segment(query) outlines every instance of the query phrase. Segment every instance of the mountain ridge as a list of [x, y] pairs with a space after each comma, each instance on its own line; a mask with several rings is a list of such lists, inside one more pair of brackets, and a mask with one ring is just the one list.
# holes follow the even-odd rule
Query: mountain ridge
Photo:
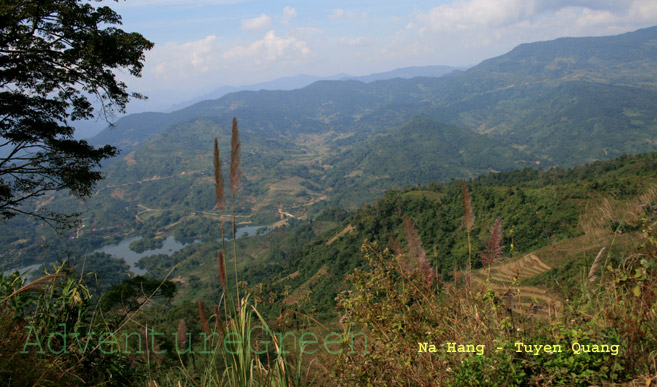
[[[111, 230], [115, 233], [156, 233], [172, 223], [184, 228], [189, 226], [178, 221], [206, 222], [210, 219], [198, 213], [211, 212], [214, 206], [211, 144], [216, 136], [221, 150], [230, 149], [230, 124], [234, 116], [239, 120], [244, 156], [243, 198], [236, 209], [243, 220], [267, 225], [280, 220], [282, 213], [309, 220], [326, 208], [337, 205], [353, 209], [393, 188], [437, 180], [471, 178], [480, 174], [537, 164], [543, 167], [580, 165], [625, 154], [651, 151], [657, 149], [657, 92], [646, 80], [657, 79], [657, 73], [636, 70], [656, 61], [650, 46], [646, 54], [627, 61], [619, 50], [611, 64], [573, 69], [567, 65], [540, 73], [526, 72], [554, 64], [549, 54], [541, 61], [529, 55], [520, 61], [512, 61], [509, 55], [493, 58], [466, 71], [446, 77], [421, 77], [364, 82], [355, 80], [318, 82], [301, 89], [289, 91], [244, 91], [201, 102], [173, 113], [143, 114], [124, 119], [126, 124], [95, 138], [104, 142], [120, 141], [123, 153], [103, 169], [107, 177], [84, 204], [65, 198], [48, 202], [48, 209], [86, 212], [82, 234], [91, 229]], [[636, 45], [624, 45], [626, 50], [640, 49], [657, 38], [657, 28], [649, 28], [622, 37]], [[506, 63], [518, 64], [504, 72], [495, 71]], [[620, 75], [631, 81], [631, 86], [617, 80]], [[604, 45], [606, 38], [596, 38], [597, 46]], [[147, 208], [147, 216], [136, 216]], [[527, 45], [521, 52], [537, 46]], [[450, 132], [450, 139], [440, 136]]]
[[[95, 144], [123, 144], [127, 153], [167, 126], [199, 116], [223, 117], [228, 120], [234, 115], [246, 120], [253, 113], [259, 114], [268, 110], [277, 114], [288, 112], [290, 118], [303, 116], [305, 124], [297, 127], [306, 128], [314, 126], [319, 130], [359, 127], [367, 130], [365, 122], [382, 128], [402, 125], [415, 112], [429, 115], [438, 120], [489, 135], [504, 137], [505, 129], [498, 126], [504, 116], [517, 115], [516, 105], [521, 104], [523, 114], [548, 108], [545, 114], [550, 114], [550, 106], [535, 104], [545, 92], [569, 81], [585, 81], [596, 84], [652, 89], [657, 83], [657, 46], [650, 42], [657, 41], [657, 26], [616, 36], [588, 38], [562, 38], [552, 41], [522, 44], [504, 55], [489, 59], [463, 72], [440, 78], [420, 77], [405, 79], [380, 80], [367, 83], [357, 83], [353, 80], [333, 81], [319, 81], [300, 89], [289, 91], [247, 91], [232, 93], [215, 100], [203, 101], [170, 114], [166, 123], [156, 119], [144, 124], [147, 129], [144, 133], [122, 128], [123, 122], [117, 122], [117, 129], [105, 131], [90, 141]], [[570, 161], [571, 165], [603, 157], [605, 153], [602, 148], [597, 148], [577, 160]], [[599, 56], [611, 58], [604, 62], [589, 63], [576, 58], [597, 58], [594, 52], [602, 52]], [[586, 57], [580, 48], [589, 42], [595, 42]], [[575, 65], [562, 58], [567, 54], [573, 56]], [[563, 158], [547, 154], [557, 162], [564, 162]], [[606, 41], [612, 41], [613, 49], [604, 48]], [[279, 125], [278, 131], [296, 130]], [[508, 95], [508, 90], [521, 90], [515, 95]], [[396, 116], [393, 126], [387, 120]], [[538, 148], [534, 143], [532, 152]], [[471, 106], [474, 100], [478, 106]]]

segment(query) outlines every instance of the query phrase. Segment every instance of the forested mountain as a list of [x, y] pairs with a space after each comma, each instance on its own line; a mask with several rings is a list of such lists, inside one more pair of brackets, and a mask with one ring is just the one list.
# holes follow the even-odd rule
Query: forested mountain
[[[589, 38], [566, 38], [522, 45], [502, 56], [490, 59], [464, 72], [440, 78], [421, 78], [383, 80], [365, 84], [355, 81], [321, 81], [299, 90], [246, 92], [233, 93], [216, 100], [202, 102], [179, 111], [167, 114], [165, 119], [150, 114], [118, 120], [116, 128], [106, 130], [94, 139], [95, 143], [119, 143], [126, 153], [156, 133], [176, 123], [200, 117], [216, 117], [220, 119], [234, 115], [243, 120], [245, 128], [264, 130], [267, 134], [335, 131], [376, 130], [401, 125], [415, 112], [426, 113], [441, 121], [499, 138], [506, 143], [521, 147], [529, 146], [531, 152], [539, 151], [558, 163], [572, 165], [598, 158], [611, 157], [622, 144], [614, 144], [618, 131], [626, 131], [625, 138], [634, 144], [617, 152], [644, 151], [651, 138], [655, 117], [650, 110], [657, 81], [657, 26], [617, 36]], [[580, 145], [581, 132], [596, 131], [600, 141], [572, 158], [559, 152], [559, 146], [542, 149], [539, 143], [553, 132], [559, 137], [572, 137], [576, 146]], [[605, 111], [605, 122], [590, 122], [590, 118], [600, 118], [600, 111]]]
[[[388, 188], [450, 178], [475, 176], [493, 170], [504, 170], [529, 164], [570, 165], [655, 149], [657, 145], [656, 83], [656, 55], [657, 26], [617, 36], [594, 38], [567, 38], [522, 45], [502, 56], [488, 60], [468, 70], [437, 78], [423, 77], [362, 82], [353, 80], [317, 82], [301, 89], [286, 91], [245, 91], [198, 103], [174, 113], [130, 115], [94, 139], [98, 143], [111, 142], [123, 148], [123, 156], [107, 169], [108, 178], [99, 191], [152, 207], [165, 202], [170, 208], [192, 203], [200, 210], [211, 208], [211, 186], [202, 179], [210, 174], [210, 143], [218, 135], [223, 149], [227, 149], [227, 124], [237, 116], [249, 156], [245, 158], [248, 182], [244, 190], [251, 204], [243, 203], [243, 210], [252, 214], [266, 209], [272, 214], [282, 205], [297, 217], [303, 215], [313, 202], [354, 206], [379, 195]], [[417, 115], [437, 120], [431, 124]], [[110, 187], [125, 186], [118, 191]], [[199, 195], [207, 200], [193, 199]]]
[[[45, 334], [62, 325], [76, 332], [132, 332], [136, 341], [125, 348], [152, 339], [145, 352], [96, 351], [88, 358], [78, 342], [69, 346], [80, 369], [98, 371], [97, 380], [113, 375], [143, 383], [203, 385], [236, 377], [227, 384], [244, 385], [255, 376], [286, 385], [374, 384], [447, 385], [587, 385], [630, 381], [644, 384], [655, 373], [657, 272], [657, 26], [613, 37], [563, 39], [522, 45], [507, 54], [443, 76], [405, 79], [321, 81], [290, 91], [240, 91], [169, 113], [148, 113], [126, 116], [92, 140], [97, 144], [112, 143], [123, 151], [102, 169], [106, 177], [84, 202], [56, 192], [31, 206], [64, 213], [78, 212], [80, 223], [60, 232], [19, 216], [0, 225], [0, 261], [12, 267], [61, 260], [56, 272], [25, 287], [19, 276], [0, 277], [11, 313], [31, 313]], [[144, 238], [129, 244], [134, 251], [162, 245], [169, 236], [188, 244], [178, 251], [145, 256], [136, 263], [146, 277], [134, 275], [122, 260], [95, 252], [98, 247], [138, 236]], [[19, 351], [27, 334], [7, 316], [0, 323], [6, 334], [2, 346]], [[327, 354], [304, 352], [304, 336], [321, 330], [339, 341], [324, 340]], [[431, 343], [456, 345], [456, 340], [482, 350], [421, 350]], [[524, 341], [568, 350], [564, 351], [513, 350]], [[33, 366], [33, 354], [4, 369], [9, 374]], [[254, 226], [255, 237], [233, 238], [236, 224]], [[294, 352], [282, 352], [286, 336], [302, 333]], [[189, 333], [196, 337], [204, 331], [206, 342], [181, 341]], [[40, 362], [64, 369], [59, 356]], [[367, 340], [347, 343], [359, 329]], [[175, 353], [173, 349], [187, 345], [198, 352]], [[214, 169], [223, 164], [225, 188]], [[342, 345], [340, 352], [330, 352], [328, 344]], [[323, 366], [305, 372], [306, 362]], [[242, 173], [226, 172], [239, 163]], [[206, 352], [209, 338], [217, 352]], [[241, 161], [230, 162], [239, 148]], [[230, 127], [235, 116], [240, 128]]]
[[[567, 38], [521, 45], [507, 54], [487, 60], [463, 72], [456, 72], [440, 77], [397, 78], [366, 83], [356, 80], [320, 81], [300, 89], [285, 91], [245, 91], [228, 94], [218, 99], [203, 101], [173, 113], [145, 113], [126, 116], [92, 140], [98, 144], [112, 143], [122, 149], [122, 154], [105, 168], [106, 179], [98, 185], [93, 196], [83, 203], [56, 197], [36, 204], [57, 211], [76, 211], [85, 215], [75, 237], [89, 235], [89, 230], [111, 230], [110, 235], [133, 233], [169, 233], [211, 222], [214, 203], [212, 181], [212, 140], [218, 137], [224, 161], [227, 165], [231, 118], [238, 117], [243, 144], [245, 178], [238, 207], [242, 221], [268, 225], [282, 217], [311, 218], [329, 206], [355, 208], [382, 195], [387, 189], [455, 178], [468, 178], [494, 171], [501, 171], [532, 165], [546, 167], [557, 165], [570, 166], [625, 154], [654, 150], [657, 146], [656, 50], [657, 26], [617, 36], [593, 38]], [[23, 237], [17, 236], [33, 226], [24, 224], [8, 226], [5, 240], [10, 244]], [[28, 232], [35, 237], [17, 246], [39, 246], [52, 237]], [[6, 252], [14, 257], [16, 252], [23, 247]]]
[[344, 74], [339, 74], [327, 77], [313, 76], [304, 74], [295, 76], [276, 79], [272, 81], [264, 82], [251, 85], [235, 86], [224, 86], [202, 96], [174, 105], [170, 111], [179, 110], [198, 102], [211, 99], [217, 99], [227, 94], [235, 92], [249, 90], [253, 91], [264, 90], [289, 90], [301, 88], [307, 86], [312, 83], [322, 80], [356, 80], [364, 82], [369, 82], [380, 80], [399, 78], [411, 78], [420, 76], [431, 77], [438, 77], [459, 70], [453, 67], [437, 65], [435, 66], [420, 66], [406, 67], [384, 72], [360, 76], [356, 76]]
[[[601, 247], [613, 245], [619, 254], [636, 241], [636, 232], [641, 230], [642, 210], [653, 211], [650, 206], [657, 193], [657, 152], [578, 166], [570, 169], [560, 168], [545, 170], [528, 167], [507, 172], [486, 174], [467, 183], [475, 221], [472, 230], [472, 264], [474, 268], [482, 268], [481, 255], [484, 251], [495, 219], [499, 217], [503, 225], [501, 244], [506, 259], [519, 258], [531, 253], [538, 255], [553, 271], [533, 281], [545, 288], [553, 288], [564, 297], [578, 290], [561, 287], [558, 283], [574, 285]], [[238, 252], [242, 267], [242, 279], [253, 285], [262, 283], [265, 294], [271, 292], [279, 303], [293, 304], [307, 291], [307, 298], [303, 307], [305, 312], [315, 311], [325, 318], [333, 317], [336, 293], [349, 288], [343, 278], [355, 269], [367, 266], [360, 248], [364, 241], [377, 242], [380, 248], [401, 249], [406, 253], [414, 243], [418, 244], [442, 281], [454, 280], [454, 270], [463, 271], [469, 258], [468, 238], [464, 220], [463, 181], [454, 181], [390, 190], [380, 198], [356, 210], [348, 211], [338, 207], [326, 209], [312, 221], [244, 241]], [[200, 279], [199, 284], [186, 288], [191, 299], [209, 297], [214, 288], [210, 284], [213, 261], [210, 252], [219, 245], [215, 243], [202, 247], [191, 247], [186, 259], [182, 251], [170, 259], [159, 258], [150, 264], [157, 275], [163, 275], [178, 262], [182, 262], [177, 272]], [[404, 224], [408, 218], [417, 232], [419, 243], [411, 241]]]

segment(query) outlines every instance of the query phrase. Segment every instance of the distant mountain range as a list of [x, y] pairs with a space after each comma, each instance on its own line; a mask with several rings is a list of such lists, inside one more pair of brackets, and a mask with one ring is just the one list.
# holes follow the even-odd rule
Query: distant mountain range
[[[96, 241], [131, 233], [148, 234], [173, 233], [182, 238], [198, 238], [200, 230], [213, 231], [215, 200], [212, 165], [212, 141], [218, 137], [224, 165], [229, 165], [230, 125], [234, 115], [239, 119], [243, 147], [242, 164], [244, 175], [237, 209], [241, 221], [270, 225], [282, 217], [311, 218], [329, 206], [355, 208], [382, 196], [389, 188], [421, 185], [437, 180], [461, 179], [528, 166], [571, 166], [631, 153], [657, 150], [657, 26], [616, 36], [592, 38], [567, 38], [521, 45], [505, 55], [490, 59], [465, 71], [454, 71], [440, 77], [393, 78], [366, 82], [359, 80], [321, 80], [295, 90], [267, 90], [234, 92], [169, 113], [144, 113], [127, 115], [89, 141], [97, 145], [116, 144], [123, 152], [103, 168], [106, 179], [98, 184], [93, 195], [82, 203], [58, 193], [35, 205], [57, 212], [77, 212], [84, 215], [78, 236]], [[53, 259], [52, 251], [39, 248], [46, 239], [52, 247], [57, 243], [29, 223], [17, 219], [3, 226], [4, 244], [22, 241], [6, 253], [20, 262], [24, 257], [44, 255], [42, 259]], [[70, 238], [60, 241], [61, 251], [66, 251]]]
[[616, 36], [591, 38], [567, 38], [521, 45], [505, 55], [490, 59], [465, 71], [453, 71], [443, 76], [403, 78], [416, 70], [399, 69], [394, 79], [371, 80], [382, 75], [360, 80], [321, 80], [295, 90], [267, 90], [234, 92], [168, 113], [142, 113], [125, 116], [90, 141], [96, 145], [114, 144], [123, 152], [103, 169], [107, 178], [99, 184], [94, 195], [82, 204], [64, 198], [47, 203], [50, 209], [85, 213], [84, 230], [141, 230], [145, 232], [172, 232], [195, 222], [211, 222], [199, 213], [211, 213], [215, 203], [212, 179], [212, 141], [218, 137], [225, 165], [229, 164], [230, 124], [234, 116], [238, 118], [242, 137], [244, 178], [238, 211], [242, 220], [270, 225], [284, 213], [299, 218], [310, 217], [333, 204], [353, 209], [380, 196], [393, 187], [422, 185], [435, 180], [460, 179], [527, 166], [569, 166], [657, 149], [657, 26]]
[[[325, 77], [301, 74], [301, 75], [279, 78], [271, 81], [239, 86], [223, 86], [203, 95], [175, 103], [167, 108], [162, 108], [163, 100], [168, 100], [165, 96], [175, 93], [171, 90], [165, 91], [157, 91], [155, 96], [151, 95], [149, 101], [133, 101], [132, 104], [139, 103], [139, 110], [144, 110], [153, 99], [160, 101], [146, 112], [162, 112], [171, 113], [202, 101], [216, 99], [230, 93], [241, 91], [276, 90], [290, 90], [302, 88], [320, 80], [359, 80], [366, 83], [378, 80], [401, 78], [410, 78], [420, 76], [440, 77], [446, 74], [459, 72], [465, 70], [465, 66], [457, 68], [449, 66], [436, 65], [432, 66], [419, 66], [399, 68], [394, 70], [361, 76], [356, 76], [345, 74], [341, 74]], [[75, 121], [76, 135], [81, 138], [91, 138], [107, 127], [106, 121], [99, 119]], [[119, 119], [130, 116], [130, 114]]]
[[240, 91], [277, 90], [290, 90], [302, 88], [318, 81], [327, 80], [356, 80], [367, 83], [379, 80], [402, 78], [406, 79], [420, 76], [439, 77], [452, 72], [465, 70], [462, 68], [457, 68], [449, 66], [439, 65], [432, 66], [419, 66], [399, 68], [394, 70], [361, 76], [356, 76], [344, 74], [340, 74], [324, 77], [303, 74], [295, 76], [279, 78], [274, 80], [255, 84], [239, 86], [224, 86], [196, 98], [173, 105], [167, 112], [175, 111], [205, 100], [217, 99], [227, 94]]
[[[653, 110], [657, 83], [657, 47], [655, 43], [657, 26], [611, 37], [568, 38], [522, 45], [502, 56], [487, 60], [467, 71], [454, 73], [448, 77], [418, 77], [407, 79], [371, 80], [396, 75], [410, 75], [431, 69], [437, 74], [449, 71], [447, 67], [402, 69], [361, 78], [371, 82], [349, 80], [316, 82], [301, 89], [286, 91], [243, 91], [226, 95], [218, 99], [205, 101], [171, 113], [145, 113], [127, 116], [117, 121], [116, 128], [104, 130], [92, 142], [96, 144], [114, 144], [129, 152], [155, 134], [176, 123], [202, 116], [211, 116], [227, 122], [236, 114], [250, 129], [267, 128], [279, 133], [313, 132], [329, 130], [360, 132], [369, 128], [375, 131], [404, 124], [413, 114], [421, 113], [453, 125], [469, 129], [531, 153], [535, 158], [570, 165], [626, 153], [653, 149], [655, 119]], [[308, 81], [312, 78], [293, 78], [299, 82]]]

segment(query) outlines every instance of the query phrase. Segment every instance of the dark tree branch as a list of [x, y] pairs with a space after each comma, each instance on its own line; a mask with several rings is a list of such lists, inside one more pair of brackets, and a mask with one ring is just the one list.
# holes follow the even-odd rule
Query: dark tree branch
[[[42, 219], [43, 215], [38, 215], [23, 204], [54, 190], [66, 190], [79, 197], [90, 194], [94, 185], [102, 176], [98, 170], [101, 161], [117, 154], [117, 150], [109, 146], [97, 148], [90, 146], [86, 141], [73, 139], [74, 129], [66, 122], [93, 117], [96, 111], [107, 121], [112, 111], [123, 112], [130, 98], [140, 98], [141, 95], [128, 93], [126, 85], [115, 78], [114, 71], [125, 69], [132, 75], [140, 76], [145, 58], [144, 53], [154, 45], [138, 33], [127, 33], [116, 27], [121, 24], [121, 17], [108, 7], [94, 8], [87, 0], [7, 0], [0, 9], [0, 96], [0, 147], [11, 151], [0, 159], [0, 217], [6, 218], [19, 214], [32, 214]], [[101, 105], [95, 109], [89, 99], [90, 94], [95, 96]], [[50, 219], [62, 219], [59, 215]]]

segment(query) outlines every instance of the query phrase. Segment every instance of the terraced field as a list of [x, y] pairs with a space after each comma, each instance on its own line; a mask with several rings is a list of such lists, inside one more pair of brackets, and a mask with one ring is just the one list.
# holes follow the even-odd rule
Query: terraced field
[[577, 222], [583, 234], [556, 242], [523, 256], [492, 265], [489, 269], [482, 269], [474, 272], [473, 279], [476, 286], [482, 286], [486, 289], [492, 289], [505, 300], [507, 307], [523, 315], [535, 315], [547, 317], [553, 317], [559, 313], [562, 305], [563, 296], [559, 297], [545, 289], [535, 286], [524, 286], [519, 284], [548, 271], [574, 261], [578, 262], [587, 273], [595, 257], [602, 247], [615, 248], [621, 256], [628, 256], [640, 242], [640, 235], [639, 231], [629, 232], [614, 232], [609, 225], [613, 220], [621, 220], [627, 224], [635, 224], [640, 222], [643, 203], [653, 203], [657, 198], [657, 186], [651, 185], [640, 195], [630, 200], [619, 200], [607, 198], [585, 204], [587, 209]]
[[553, 317], [559, 313], [562, 303], [545, 290], [534, 286], [521, 286], [517, 284], [521, 281], [536, 276], [552, 268], [546, 264], [535, 254], [531, 253], [520, 258], [511, 260], [493, 266], [489, 269], [483, 269], [475, 272], [473, 278], [475, 285], [490, 288], [502, 297], [509, 309], [524, 315], [537, 315], [547, 317]]

